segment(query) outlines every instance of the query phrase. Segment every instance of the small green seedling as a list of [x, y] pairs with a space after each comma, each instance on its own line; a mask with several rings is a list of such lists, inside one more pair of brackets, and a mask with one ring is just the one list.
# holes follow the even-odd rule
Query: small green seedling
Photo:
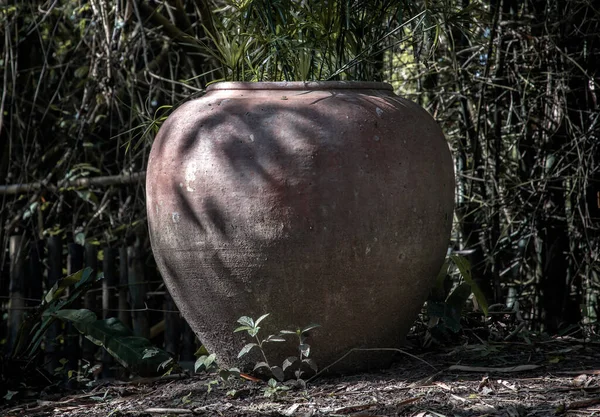
[[260, 330], [259, 324], [270, 315], [268, 313], [259, 317], [256, 321], [249, 317], [245, 316], [240, 317], [237, 322], [242, 325], [238, 327], [233, 331], [235, 332], [247, 331], [248, 335], [256, 340], [256, 343], [248, 343], [242, 348], [238, 354], [238, 358], [242, 358], [251, 352], [255, 348], [259, 349], [264, 360], [257, 363], [254, 368], [255, 373], [258, 369], [265, 370], [279, 381], [283, 381], [284, 377], [284, 373], [282, 368], [278, 366], [270, 366], [263, 347], [265, 343], [274, 342], [285, 342], [285, 338], [280, 335], [270, 335], [264, 339], [260, 339], [258, 335]]
[[[233, 332], [240, 332], [245, 331], [254, 341], [245, 345], [238, 354], [238, 358], [242, 358], [257, 348], [260, 352], [263, 359], [254, 365], [253, 372], [258, 372], [269, 378], [267, 385], [264, 389], [264, 395], [274, 400], [280, 399], [290, 387], [280, 383], [286, 380], [286, 374], [295, 376], [296, 383], [305, 388], [306, 383], [301, 377], [311, 369], [315, 374], [318, 370], [316, 363], [310, 358], [311, 348], [307, 342], [308, 332], [320, 326], [316, 324], [311, 324], [305, 327], [294, 330], [283, 330], [275, 335], [270, 335], [265, 338], [259, 336], [261, 322], [270, 315], [264, 314], [255, 320], [247, 316], [240, 317], [236, 322], [240, 325]], [[241, 372], [239, 368], [219, 369], [216, 363], [215, 354], [210, 354], [202, 345], [195, 354], [198, 358], [195, 364], [195, 371], [214, 372], [218, 370], [219, 380], [211, 380], [207, 386], [207, 393], [210, 393], [214, 386], [222, 383], [231, 387], [230, 382], [241, 378]], [[285, 359], [282, 366], [271, 366], [264, 349], [266, 343], [285, 342], [288, 335], [294, 335], [298, 343], [298, 356], [291, 356]], [[236, 397], [236, 390], [229, 390], [228, 395]], [[243, 376], [248, 379], [248, 375]]]
[[264, 397], [269, 398], [274, 401], [277, 401], [283, 397], [290, 388], [289, 386], [280, 383], [272, 378], [267, 382], [267, 386], [264, 390]]
[[[234, 332], [246, 331], [250, 337], [254, 338], [257, 341], [247, 344], [239, 351], [238, 358], [241, 358], [249, 353], [254, 349], [258, 348], [264, 361], [256, 363], [253, 370], [255, 372], [259, 371], [270, 376], [277, 381], [284, 381], [286, 373], [293, 371], [297, 381], [303, 385], [302, 375], [309, 369], [316, 373], [318, 368], [315, 362], [309, 357], [310, 353], [310, 346], [307, 342], [307, 338], [308, 332], [320, 326], [317, 324], [311, 324], [303, 328], [294, 330], [282, 330], [276, 335], [270, 335], [264, 339], [259, 338], [260, 327], [259, 324], [270, 314], [264, 314], [256, 320], [246, 316], [240, 317], [237, 322], [242, 325], [235, 329]], [[293, 335], [297, 337], [298, 343], [298, 357], [292, 356], [286, 358], [281, 366], [272, 366], [270, 365], [263, 347], [265, 343], [274, 342], [285, 342], [288, 335]]]

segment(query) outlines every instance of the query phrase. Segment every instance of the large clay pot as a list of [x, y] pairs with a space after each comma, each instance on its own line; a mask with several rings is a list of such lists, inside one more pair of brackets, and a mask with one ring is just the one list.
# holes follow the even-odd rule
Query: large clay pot
[[[353, 348], [399, 347], [423, 303], [446, 254], [452, 220], [454, 196], [453, 162], [444, 136], [433, 118], [423, 108], [394, 94], [389, 84], [365, 82], [324, 82], [236, 83], [213, 83], [202, 98], [183, 103], [164, 123], [153, 144], [147, 171], [147, 213], [154, 255], [167, 287], [183, 315], [202, 342], [225, 367], [236, 364], [238, 351], [245, 345], [240, 333], [233, 333], [238, 317], [271, 314], [264, 322], [264, 334], [316, 322], [322, 326], [309, 337], [313, 357], [322, 368]], [[357, 354], [338, 364], [338, 371], [383, 365], [376, 360], [382, 356]], [[272, 365], [297, 352], [280, 350], [271, 358]]]

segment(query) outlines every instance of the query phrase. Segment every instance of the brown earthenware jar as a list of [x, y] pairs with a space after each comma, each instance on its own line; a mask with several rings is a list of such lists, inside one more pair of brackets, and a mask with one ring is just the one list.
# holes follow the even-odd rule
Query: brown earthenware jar
[[[366, 82], [301, 82], [249, 83], [229, 82], [210, 85], [204, 97], [184, 103], [164, 122], [153, 144], [147, 171], [147, 212], [153, 252], [167, 287], [183, 315], [202, 342], [224, 367], [239, 364], [237, 354], [247, 341], [241, 333], [233, 333], [238, 317], [271, 314], [262, 324], [261, 335], [314, 323], [322, 325], [308, 337], [312, 355], [320, 367], [325, 367], [352, 348], [398, 348], [420, 310], [446, 253], [453, 215], [454, 193], [453, 164], [447, 143], [435, 120], [419, 106], [394, 94], [389, 84]], [[355, 352], [337, 365], [338, 371], [358, 370], [385, 365], [390, 355]], [[280, 365], [286, 356], [298, 356], [297, 346], [272, 344], [270, 363]]]

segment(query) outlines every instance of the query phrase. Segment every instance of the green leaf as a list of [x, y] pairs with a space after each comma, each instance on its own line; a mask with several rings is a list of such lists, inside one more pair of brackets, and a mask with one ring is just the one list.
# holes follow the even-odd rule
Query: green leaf
[[240, 326], [234, 330], [234, 333], [237, 332], [251, 330], [253, 329], [253, 327], [247, 326]]
[[286, 330], [281, 330], [280, 333], [282, 335], [297, 335], [297, 333], [296, 331]]
[[133, 336], [131, 331], [121, 322], [115, 318], [110, 318], [106, 320], [91, 320], [94, 313], [83, 310], [59, 310], [54, 315], [64, 321], [72, 322], [77, 330], [82, 333], [85, 337], [97, 345], [104, 347], [118, 362], [133, 372], [144, 377], [161, 375], [161, 369], [165, 367], [165, 363], [175, 364], [168, 352], [153, 346], [146, 338]]
[[[20, 327], [17, 342], [12, 353], [12, 357], [18, 357], [24, 353], [26, 357], [30, 358], [36, 354], [43, 339], [43, 335], [49, 327], [56, 319], [54, 313], [71, 305], [75, 300], [79, 300], [84, 292], [97, 282], [103, 278], [103, 274], [93, 274], [92, 268], [85, 268], [58, 281], [49, 291], [45, 298], [43, 303], [29, 315]], [[61, 298], [68, 287], [71, 287], [68, 298]]]
[[89, 310], [85, 309], [80, 309], [78, 310], [61, 310], [56, 312], [55, 316], [61, 319], [77, 323], [81, 323], [82, 325], [86, 325], [94, 322], [98, 319], [95, 313]]
[[298, 363], [298, 357], [293, 356], [289, 356], [291, 357], [286, 358], [283, 363], [282, 365], [282, 369], [285, 371], [291, 366], [292, 366]]
[[204, 357], [203, 361], [204, 369], [208, 371], [215, 362], [216, 358], [216, 356], [214, 353]]
[[214, 385], [218, 385], [219, 383], [220, 382], [216, 380], [212, 380], [207, 383], [207, 393], [210, 393], [212, 390], [212, 386]]
[[198, 357], [203, 356], [207, 356], [210, 354], [204, 345], [201, 345], [194, 354], [194, 356]]
[[270, 369], [269, 365], [266, 362], [262, 361], [256, 363], [253, 369], [253, 372], [255, 372], [261, 369]]
[[472, 277], [471, 266], [469, 262], [466, 258], [455, 254], [450, 256], [452, 260], [459, 270], [465, 282], [469, 284], [472, 292], [476, 299], [481, 309], [486, 317], [488, 314], [488, 304], [486, 299], [483, 293], [479, 287], [475, 282]]
[[76, 243], [77, 243], [82, 246], [85, 245], [85, 234], [81, 232], [76, 234], [74, 239]]
[[3, 398], [8, 401], [10, 401], [17, 393], [18, 395], [18, 391], [15, 391], [7, 390], [7, 392]]
[[283, 381], [284, 379], [284, 373], [281, 367], [277, 366], [273, 366], [270, 368], [273, 375], [278, 381]]
[[203, 370], [202, 368], [204, 367], [204, 363], [206, 356], [204, 355], [199, 357], [198, 357], [194, 365], [194, 372], [198, 374], [199, 370]]
[[470, 285], [466, 283], [462, 283], [455, 288], [450, 294], [446, 300], [445, 305], [445, 309], [443, 319], [446, 326], [452, 331], [456, 333], [460, 330], [461, 326], [460, 322], [461, 314], [467, 300], [471, 294], [471, 289]]
[[81, 66], [74, 71], [74, 76], [78, 78], [82, 78], [86, 76], [87, 76], [89, 70], [89, 66]]
[[299, 345], [299, 349], [300, 351], [303, 356], [308, 357], [310, 354], [310, 347], [308, 344], [304, 344], [304, 343]]
[[258, 326], [259, 323], [267, 317], [269, 316], [269, 313], [265, 314], [261, 316], [255, 321], [254, 326]]
[[301, 331], [302, 334], [319, 327], [322, 327], [318, 324], [314, 323], [312, 323], [303, 328]]
[[240, 370], [237, 368], [231, 368], [227, 370], [223, 369], [219, 372], [219, 376], [225, 381], [232, 377], [238, 377], [239, 379], [240, 374]]
[[250, 352], [253, 348], [259, 346], [255, 343], [247, 343], [240, 351], [237, 357], [240, 358], [244, 356]]
[[143, 351], [143, 355], [142, 359], [147, 359], [156, 356], [159, 352], [160, 351], [156, 348], [152, 348], [150, 349], [146, 349]]
[[280, 336], [281, 335], [269, 335], [265, 340], [264, 338], [263, 342], [285, 342], [286, 340], [285, 338]]
[[190, 398], [192, 394], [191, 390], [188, 394], [183, 397], [182, 398], [181, 400], [183, 404], [187, 404], [191, 402], [191, 400]]
[[255, 328], [255, 324], [252, 318], [246, 316], [242, 316], [236, 321], [243, 326], [247, 326], [251, 328]]
[[304, 364], [307, 364], [315, 373], [318, 371], [318, 367], [315, 361], [311, 358], [306, 358], [302, 360], [303, 365]]
[[61, 297], [64, 293], [67, 288], [83, 280], [85, 281], [91, 276], [92, 270], [91, 268], [86, 268], [76, 272], [57, 281], [51, 289], [49, 290], [44, 299], [45, 303], [49, 303]]

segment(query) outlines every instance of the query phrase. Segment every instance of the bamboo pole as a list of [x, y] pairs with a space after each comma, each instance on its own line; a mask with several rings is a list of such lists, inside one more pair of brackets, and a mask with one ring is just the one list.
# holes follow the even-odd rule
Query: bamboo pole
[[120, 270], [119, 279], [118, 302], [119, 315], [118, 316], [120, 321], [126, 326], [131, 329], [132, 328], [131, 321], [131, 315], [128, 298], [128, 287], [129, 283], [128, 272], [128, 258], [127, 247], [124, 246], [119, 249], [119, 258], [120, 256], [119, 264]]
[[41, 303], [43, 291], [43, 267], [42, 263], [43, 255], [43, 241], [35, 240], [30, 244], [29, 257], [29, 261], [26, 268], [27, 272], [26, 277], [27, 287], [25, 293], [27, 300], [26, 305], [29, 307], [36, 307]]
[[[77, 371], [81, 351], [80, 346], [80, 335], [72, 323], [66, 323], [65, 328], [65, 354], [68, 361], [67, 366], [67, 371]], [[84, 247], [75, 243], [68, 243], [67, 273], [70, 275], [82, 269], [84, 262]], [[70, 308], [77, 309], [81, 307], [81, 302], [78, 300], [72, 303]], [[75, 385], [74, 380], [69, 380], [69, 387], [71, 388]]]
[[118, 277], [116, 274], [115, 266], [116, 262], [116, 252], [114, 248], [106, 246], [103, 251], [104, 255], [103, 260], [103, 265], [104, 279], [102, 282], [102, 317], [105, 319], [116, 316], [116, 311], [118, 308], [118, 298], [116, 292], [118, 284]]
[[129, 287], [132, 311], [133, 331], [136, 336], [141, 336], [146, 338], [150, 338], [150, 329], [148, 319], [148, 315], [145, 306], [147, 288], [142, 260], [141, 242], [138, 236], [135, 241], [134, 245], [128, 247], [128, 273]]
[[10, 267], [9, 301], [8, 322], [8, 351], [10, 352], [17, 340], [19, 329], [23, 319], [25, 304], [24, 294], [25, 290], [25, 280], [23, 240], [22, 235], [15, 235], [10, 237], [9, 245]]
[[[45, 337], [45, 354], [44, 361], [46, 370], [52, 375], [59, 366], [59, 360], [61, 356], [60, 347], [60, 343], [58, 339], [61, 333], [60, 322], [56, 321], [50, 325], [46, 332]], [[47, 242], [48, 254], [48, 265], [47, 288], [50, 289], [62, 277], [62, 239], [60, 235], [56, 235], [48, 238]]]
[[[86, 242], [84, 249], [85, 257], [85, 266], [90, 268], [94, 271], [91, 273], [95, 276], [98, 272], [98, 252], [96, 246]], [[95, 359], [95, 354], [97, 347], [95, 344], [86, 338], [82, 338], [82, 358], [90, 364], [90, 366], [93, 366]], [[97, 314], [98, 312], [96, 298], [97, 293], [92, 286], [84, 295], [84, 308], [89, 310]]]
[[31, 193], [46, 188], [52, 192], [56, 192], [67, 188], [76, 187], [88, 187], [93, 186], [104, 187], [112, 185], [120, 185], [129, 184], [145, 180], [146, 176], [146, 172], [137, 172], [139, 173], [126, 174], [111, 176], [107, 176], [80, 178], [62, 183], [59, 186], [55, 184], [48, 184], [46, 185], [42, 182], [37, 182], [22, 184], [0, 185], [0, 195], [13, 195]]
[[[104, 279], [102, 282], [102, 314], [104, 319], [115, 317], [118, 306], [118, 302], [116, 290], [118, 283], [118, 277], [115, 270], [116, 256], [115, 249], [108, 246], [106, 246], [103, 251], [104, 255], [103, 260], [103, 267]], [[113, 376], [112, 367], [114, 363], [112, 356], [103, 348], [102, 357], [102, 378], [109, 378]]]
[[181, 337], [181, 319], [178, 312], [171, 312], [178, 310], [171, 296], [167, 291], [164, 298], [165, 319], [164, 322], [165, 326], [164, 339], [164, 347], [166, 351], [175, 357], [179, 354], [180, 341]]

